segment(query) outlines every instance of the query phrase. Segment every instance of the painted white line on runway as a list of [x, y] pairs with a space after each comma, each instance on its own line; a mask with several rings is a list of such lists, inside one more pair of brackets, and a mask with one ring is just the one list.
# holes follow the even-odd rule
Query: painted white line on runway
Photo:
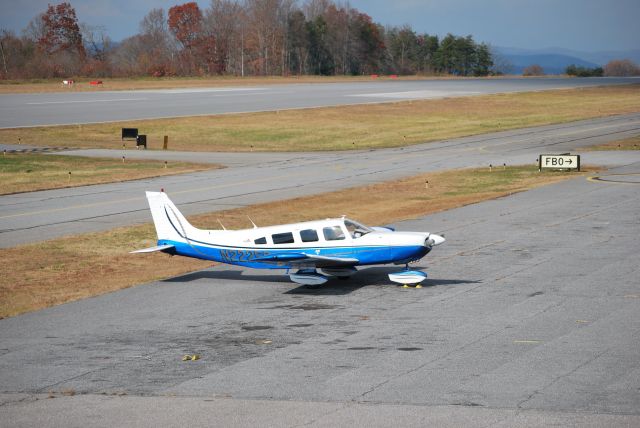
[[202, 93], [232, 92], [257, 91], [262, 90], [266, 90], [269, 88], [262, 88], [258, 87], [252, 88], [243, 88], [239, 87], [237, 88], [188, 88], [166, 89], [159, 89], [141, 90], [133, 91], [131, 92], [145, 93], [172, 94]]
[[133, 101], [146, 100], [149, 98], [122, 98], [120, 99], [113, 99], [91, 100], [87, 100], [65, 101], [59, 101], [37, 102], [33, 102], [25, 103], [28, 105], [38, 105], [57, 104], [61, 104], [84, 103], [106, 102], [129, 101]]
[[364, 97], [390, 98], [399, 99], [413, 99], [436, 98], [451, 97], [475, 95], [481, 94], [481, 92], [473, 91], [461, 91], [439, 90], [418, 90], [414, 91], [396, 92], [381, 93], [351, 94], [347, 96]]

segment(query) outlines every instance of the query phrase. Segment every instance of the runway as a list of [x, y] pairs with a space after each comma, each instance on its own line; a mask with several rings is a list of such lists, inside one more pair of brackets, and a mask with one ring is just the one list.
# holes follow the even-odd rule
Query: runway
[[[446, 234], [447, 241], [417, 265], [430, 273], [424, 289], [403, 289], [390, 284], [386, 276], [394, 267], [363, 269], [349, 281], [332, 281], [315, 291], [295, 285], [279, 274], [222, 266], [0, 321], [0, 426], [32, 426], [44, 421], [50, 426], [87, 425], [170, 426], [189, 421], [189, 425], [333, 426], [337, 425], [402, 426], [539, 426], [548, 424], [594, 426], [636, 426], [640, 424], [640, 319], [640, 303], [639, 184], [596, 182], [580, 178], [398, 224], [399, 230], [427, 230]], [[640, 159], [608, 174], [638, 174]], [[194, 362], [181, 362], [183, 354], [198, 353], [202, 358]]]
[[[80, 233], [106, 230], [119, 226], [148, 222], [150, 217], [144, 191], [164, 189], [186, 215], [215, 211], [357, 186], [414, 175], [425, 172], [457, 168], [509, 164], [533, 164], [540, 153], [563, 153], [584, 147], [640, 134], [640, 113], [557, 125], [530, 128], [456, 139], [395, 149], [320, 153], [190, 153], [130, 150], [123, 153], [129, 158], [152, 158], [171, 161], [179, 160], [221, 163], [229, 168], [191, 174], [119, 183], [0, 196], [0, 248]], [[639, 161], [640, 152], [587, 152], [582, 159], [583, 164], [618, 166]], [[80, 150], [63, 154], [122, 157], [123, 151], [95, 150]]]
[[49, 125], [80, 124], [171, 117], [237, 113], [385, 102], [418, 99], [425, 99], [529, 91], [634, 83], [640, 82], [637, 78], [557, 78], [523, 79], [501, 78], [495, 79], [427, 80], [417, 81], [381, 81], [345, 83], [268, 85], [262, 87], [198, 88], [152, 90], [15, 94], [0, 95], [0, 129]]

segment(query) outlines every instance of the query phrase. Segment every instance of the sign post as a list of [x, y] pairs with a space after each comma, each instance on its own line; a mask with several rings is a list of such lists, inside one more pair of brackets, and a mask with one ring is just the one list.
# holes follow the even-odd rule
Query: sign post
[[539, 170], [546, 169], [574, 170], [580, 171], [580, 155], [560, 154], [559, 155], [553, 154], [540, 154], [539, 157]]

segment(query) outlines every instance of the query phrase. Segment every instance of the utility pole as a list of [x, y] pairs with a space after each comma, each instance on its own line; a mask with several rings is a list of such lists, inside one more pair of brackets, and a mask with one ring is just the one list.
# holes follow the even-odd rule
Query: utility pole
[[244, 26], [242, 27], [241, 36], [241, 76], [244, 77]]

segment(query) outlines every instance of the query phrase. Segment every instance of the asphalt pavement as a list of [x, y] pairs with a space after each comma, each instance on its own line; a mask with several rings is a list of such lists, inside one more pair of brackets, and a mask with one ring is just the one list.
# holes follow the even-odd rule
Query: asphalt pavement
[[[390, 426], [549, 426], [640, 426], [640, 288], [640, 220], [637, 213], [640, 206], [639, 159], [602, 174], [605, 181], [588, 180], [583, 177], [397, 224], [398, 229], [443, 232], [448, 240], [416, 265], [430, 273], [423, 289], [404, 289], [390, 283], [385, 275], [398, 267], [364, 268], [349, 281], [333, 281], [313, 290], [290, 282], [280, 273], [221, 266], [11, 318], [0, 320], [0, 426], [174, 426], [181, 423], [191, 426]], [[199, 354], [198, 361], [181, 361], [184, 354]]]
[[[114, 227], [149, 222], [150, 215], [144, 194], [146, 190], [165, 190], [186, 215], [221, 210], [385, 181], [432, 171], [493, 165], [533, 164], [541, 153], [574, 152], [582, 147], [634, 136], [640, 134], [640, 113], [563, 124], [514, 130], [393, 149], [320, 153], [189, 153], [142, 150], [82, 150], [61, 152], [85, 156], [104, 156], [166, 160], [179, 160], [220, 163], [228, 168], [189, 174], [119, 183], [0, 196], [0, 248], [80, 233], [107, 230]], [[639, 159], [640, 151], [630, 152], [586, 152], [582, 160], [583, 164], [610, 166], [626, 165]]]
[[167, 89], [124, 91], [72, 92], [0, 95], [0, 129], [20, 127], [124, 121], [157, 118], [237, 113], [385, 102], [416, 99], [426, 99], [499, 93], [546, 90], [631, 83], [639, 83], [638, 78], [514, 78], [476, 79], [356, 82], [342, 83], [288, 84], [259, 87], [244, 86], [239, 87]]

